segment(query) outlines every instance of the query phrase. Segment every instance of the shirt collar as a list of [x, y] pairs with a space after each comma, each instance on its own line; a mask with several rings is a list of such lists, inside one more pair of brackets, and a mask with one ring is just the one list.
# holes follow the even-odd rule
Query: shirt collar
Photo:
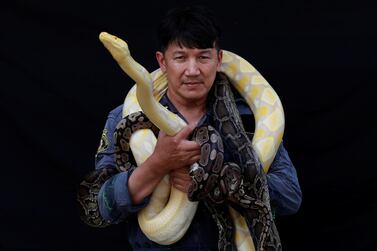
[[[176, 114], [187, 123], [189, 123], [177, 109], [171, 101], [167, 95], [167, 91], [162, 97], [160, 100], [160, 104], [167, 108], [170, 111]], [[198, 126], [200, 126], [204, 124], [209, 124], [210, 113], [208, 112], [208, 108], [206, 112], [199, 121], [197, 125]]]

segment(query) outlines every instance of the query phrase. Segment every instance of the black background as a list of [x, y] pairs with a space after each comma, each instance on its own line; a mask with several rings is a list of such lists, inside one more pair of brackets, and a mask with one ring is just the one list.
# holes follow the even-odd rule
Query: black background
[[[2, 2], [0, 9], [0, 80], [1, 142], [0, 217], [0, 248], [105, 249], [128, 250], [123, 224], [103, 229], [90, 228], [80, 221], [75, 200], [77, 187], [84, 175], [94, 168], [94, 157], [108, 112], [122, 102], [133, 83], [121, 70], [97, 38], [100, 31], [108, 31], [126, 40], [135, 59], [151, 71], [157, 68], [154, 56], [156, 26], [165, 10], [185, 1], [164, 1], [151, 3], [139, 1], [35, 1]], [[282, 100], [286, 116], [285, 144], [296, 167], [303, 193], [303, 202], [299, 213], [293, 216], [280, 217], [277, 221], [285, 250], [375, 250], [377, 242], [375, 234], [377, 203], [377, 176], [375, 158], [376, 127], [373, 121], [377, 116], [375, 111], [376, 57], [376, 28], [374, 20], [376, 9], [361, 2], [357, 3], [305, 1], [300, 2], [268, 1], [228, 1], [223, 3], [199, 1], [215, 10], [223, 30], [222, 47], [238, 54], [250, 61], [272, 85]]]

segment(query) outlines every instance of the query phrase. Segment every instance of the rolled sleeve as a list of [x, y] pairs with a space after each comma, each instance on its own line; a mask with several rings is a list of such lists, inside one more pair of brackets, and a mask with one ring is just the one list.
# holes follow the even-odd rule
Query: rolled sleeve
[[142, 203], [136, 205], [132, 203], [131, 197], [129, 193], [128, 186], [128, 182], [131, 172], [122, 172], [116, 175], [115, 175], [105, 182], [101, 188], [98, 196], [98, 200], [99, 210], [102, 217], [109, 223], [115, 224], [120, 222], [126, 219], [130, 215], [137, 212], [148, 204], [149, 200], [149, 197], [145, 198]]
[[[137, 205], [133, 205], [128, 189], [128, 182], [129, 178], [132, 173], [131, 171], [125, 172], [118, 173], [111, 177], [102, 185], [98, 195], [98, 203], [99, 211], [102, 217], [107, 223], [116, 224], [126, 219], [130, 215], [138, 211], [147, 205], [149, 198], [145, 198], [143, 202]], [[101, 138], [101, 140], [95, 159], [95, 169], [110, 168], [115, 168], [115, 156], [114, 139], [113, 137], [116, 126], [122, 118], [122, 104], [109, 113]]]
[[296, 171], [289, 157], [288, 153], [284, 147], [282, 142], [267, 175], [267, 179], [269, 190], [271, 205], [275, 211], [277, 215], [290, 215], [296, 213], [301, 205], [302, 195], [301, 189], [299, 184]]

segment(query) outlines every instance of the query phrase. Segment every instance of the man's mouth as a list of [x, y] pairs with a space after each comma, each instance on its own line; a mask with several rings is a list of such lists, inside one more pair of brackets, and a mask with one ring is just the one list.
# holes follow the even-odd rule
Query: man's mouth
[[194, 86], [199, 85], [203, 82], [197, 81], [192, 81], [188, 82], [184, 82], [183, 84], [187, 86]]

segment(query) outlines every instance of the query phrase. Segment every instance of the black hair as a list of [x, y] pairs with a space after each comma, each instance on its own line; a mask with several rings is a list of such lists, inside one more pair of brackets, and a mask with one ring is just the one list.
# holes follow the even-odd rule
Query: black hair
[[202, 6], [193, 5], [195, 6], [183, 6], [172, 9], [166, 14], [159, 25], [157, 39], [158, 37], [158, 49], [163, 52], [166, 50], [171, 43], [176, 42], [179, 46], [183, 46], [189, 48], [197, 48], [201, 49], [212, 48], [220, 49], [220, 41], [221, 31], [212, 12], [208, 9]]

